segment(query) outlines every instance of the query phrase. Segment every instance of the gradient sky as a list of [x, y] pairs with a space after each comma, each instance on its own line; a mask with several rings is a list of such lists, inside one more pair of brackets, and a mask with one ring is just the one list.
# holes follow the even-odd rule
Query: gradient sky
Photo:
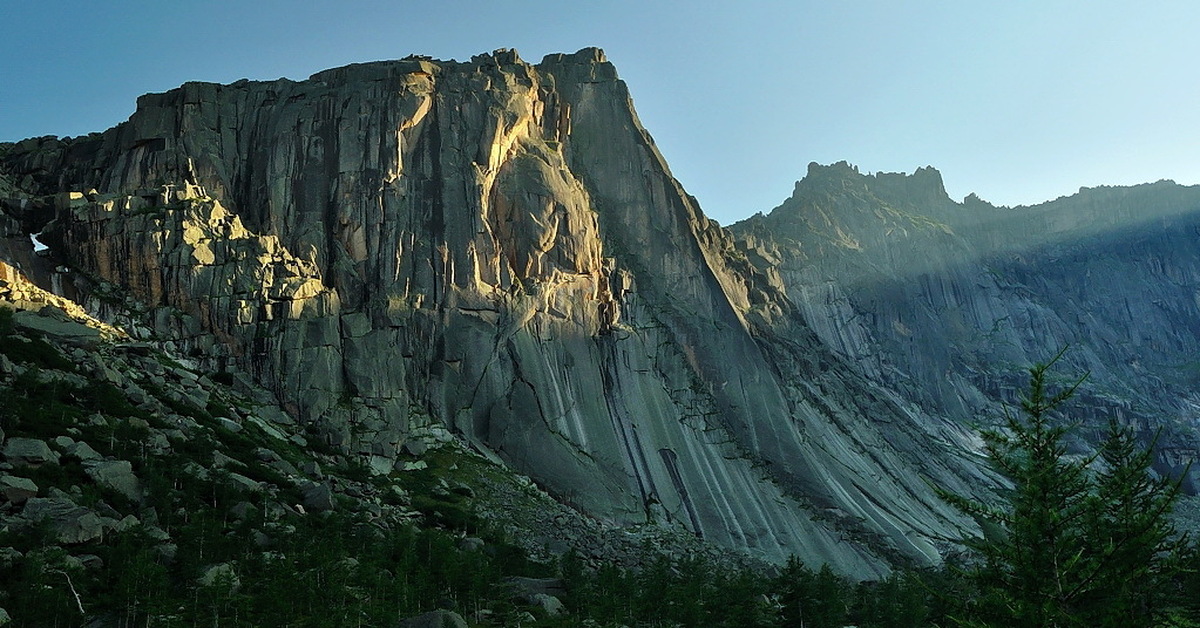
[[1200, 14], [1199, 2], [931, 1], [752, 1], [731, 3], [627, 1], [330, 1], [0, 1], [0, 142], [40, 135], [79, 135], [108, 128], [131, 115], [138, 94], [170, 89], [188, 80], [297, 79], [336, 65], [420, 54], [461, 60], [501, 47], [516, 48], [527, 61], [588, 46], [602, 46], [631, 90], [640, 116], [677, 176], [710, 216], [725, 224], [774, 207], [787, 197], [809, 162], [850, 161], [864, 171], [910, 171], [927, 164], [942, 171], [949, 194], [958, 200], [972, 192], [998, 205], [1030, 204], [1072, 193], [1081, 186], [1131, 184], [1167, 178], [1190, 184], [1200, 182]]

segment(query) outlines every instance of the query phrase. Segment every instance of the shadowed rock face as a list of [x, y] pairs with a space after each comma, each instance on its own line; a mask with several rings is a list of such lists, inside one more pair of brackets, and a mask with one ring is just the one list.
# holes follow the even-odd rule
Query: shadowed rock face
[[[811, 167], [790, 198], [766, 216], [760, 215], [730, 227], [749, 257], [763, 267], [777, 270], [793, 303], [822, 340], [863, 375], [914, 404], [965, 422], [987, 422], [1024, 387], [1023, 368], [1071, 346], [1059, 371], [1064, 376], [1091, 373], [1070, 412], [1081, 424], [1079, 450], [1102, 432], [1110, 416], [1140, 431], [1148, 444], [1159, 429], [1157, 470], [1177, 476], [1197, 454], [1198, 374], [1195, 357], [1200, 349], [1200, 189], [1165, 181], [1126, 188], [1096, 188], [1033, 207], [997, 208], [972, 196], [959, 204], [947, 198], [938, 172], [926, 167], [909, 176], [894, 174], [864, 175], [845, 163]], [[1190, 492], [1200, 487], [1194, 467], [1184, 482]]]
[[414, 58], [331, 69], [304, 80], [190, 85], [142, 98], [131, 120], [99, 135], [65, 141], [43, 138], [5, 147], [1, 160], [12, 181], [42, 199], [11, 209], [73, 269], [76, 289], [96, 308], [126, 294], [147, 307], [146, 324], [217, 369], [243, 370], [268, 387], [293, 416], [381, 473], [389, 473], [411, 428], [436, 421], [531, 476], [563, 500], [612, 523], [670, 522], [715, 542], [779, 561], [791, 553], [863, 578], [879, 574], [894, 560], [937, 561], [936, 537], [955, 535], [960, 521], [932, 493], [928, 481], [965, 493], [985, 481], [970, 456], [975, 444], [966, 430], [922, 411], [865, 376], [823, 343], [821, 324], [789, 301], [778, 271], [706, 218], [674, 179], [633, 110], [625, 87], [598, 49], [528, 63], [506, 50], [459, 63]]

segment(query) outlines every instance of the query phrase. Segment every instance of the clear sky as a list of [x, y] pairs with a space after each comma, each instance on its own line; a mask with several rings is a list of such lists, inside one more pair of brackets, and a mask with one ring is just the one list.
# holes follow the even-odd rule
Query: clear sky
[[1130, 184], [1164, 179], [1200, 183], [1200, 2], [897, 0], [692, 1], [360, 0], [58, 1], [0, 0], [0, 142], [40, 135], [78, 135], [110, 127], [131, 115], [137, 95], [172, 88], [188, 80], [299, 79], [331, 66], [417, 54], [460, 59], [502, 47], [516, 48], [527, 61], [588, 46], [603, 47], [629, 85], [640, 116], [685, 187], [723, 224], [772, 208], [788, 196], [809, 162], [850, 161], [864, 171], [911, 171], [926, 164], [941, 169], [950, 195], [959, 199], [971, 192], [1000, 205], [1032, 204], [1099, 184]]

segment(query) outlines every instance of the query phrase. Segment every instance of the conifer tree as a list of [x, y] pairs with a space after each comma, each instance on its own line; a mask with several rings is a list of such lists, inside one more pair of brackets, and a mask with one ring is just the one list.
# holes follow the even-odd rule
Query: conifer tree
[[1069, 458], [1063, 440], [1069, 429], [1051, 417], [1075, 392], [1086, 376], [1054, 393], [1048, 389], [1048, 370], [1062, 355], [1061, 351], [1052, 361], [1029, 368], [1029, 388], [1021, 401], [1019, 414], [1007, 413], [1002, 430], [983, 431], [985, 448], [995, 469], [1011, 482], [1011, 488], [1001, 492], [999, 505], [991, 505], [942, 491], [943, 498], [979, 522], [983, 535], [962, 542], [976, 553], [980, 563], [968, 573], [978, 588], [978, 596], [959, 622], [965, 625], [1001, 625], [1042, 628], [1057, 626], [1153, 626], [1159, 619], [1176, 537], [1168, 517], [1179, 490], [1179, 482], [1154, 478], [1149, 470], [1153, 451], [1139, 448], [1132, 433], [1113, 424], [1097, 456], [1083, 459]]

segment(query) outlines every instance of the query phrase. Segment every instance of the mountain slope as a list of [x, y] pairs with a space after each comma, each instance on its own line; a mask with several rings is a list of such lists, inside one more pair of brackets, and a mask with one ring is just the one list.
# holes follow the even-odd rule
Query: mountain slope
[[[1022, 388], [1022, 367], [1044, 360], [1068, 345], [1066, 372], [1091, 373], [1072, 414], [1082, 421], [1081, 452], [1111, 417], [1136, 428], [1148, 444], [1159, 429], [1157, 471], [1177, 476], [1196, 455], [1197, 383], [1194, 357], [1200, 349], [1200, 246], [1200, 189], [1164, 182], [1124, 188], [1096, 188], [1033, 207], [997, 208], [971, 196], [960, 204], [947, 198], [938, 173], [927, 167], [910, 176], [895, 174], [864, 175], [845, 163], [813, 166], [790, 198], [768, 215], [757, 216], [731, 227], [752, 258], [779, 272], [790, 298], [824, 342], [866, 376], [914, 404], [965, 423], [986, 422]], [[1195, 468], [1184, 479], [1188, 491], [1196, 492]]]
[[604, 521], [626, 526], [654, 521], [776, 562], [791, 554], [864, 578], [884, 573], [895, 561], [937, 562], [941, 544], [965, 523], [934, 496], [930, 482], [967, 493], [988, 484], [973, 456], [970, 431], [919, 409], [855, 371], [825, 345], [788, 298], [773, 267], [757, 267], [681, 188], [635, 116], [625, 87], [597, 49], [526, 63], [509, 50], [459, 63], [416, 58], [329, 69], [301, 82], [198, 84], [142, 97], [131, 120], [101, 134], [70, 140], [43, 138], [0, 147], [0, 166], [29, 198], [6, 203], [7, 210], [50, 247], [47, 257], [66, 269], [44, 279], [105, 317], [135, 306], [145, 327], [202, 366], [264, 385], [309, 435], [361, 460], [380, 477], [393, 473], [415, 430], [444, 425], [464, 442], [530, 476], [558, 499]]

